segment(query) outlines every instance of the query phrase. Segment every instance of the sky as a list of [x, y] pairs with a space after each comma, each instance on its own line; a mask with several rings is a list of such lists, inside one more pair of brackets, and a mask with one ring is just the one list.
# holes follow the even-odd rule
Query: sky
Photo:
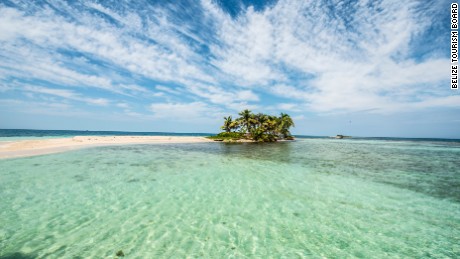
[[450, 1], [377, 0], [335, 1], [290, 0], [250, 1], [241, 0], [141, 1], [22, 1], [0, 0], [0, 128], [35, 129], [103, 130], [218, 133], [226, 115], [235, 116], [243, 109], [270, 114], [289, 113], [297, 126], [290, 132], [303, 135], [328, 136], [339, 134], [359, 136], [460, 138], [460, 92], [450, 89]]

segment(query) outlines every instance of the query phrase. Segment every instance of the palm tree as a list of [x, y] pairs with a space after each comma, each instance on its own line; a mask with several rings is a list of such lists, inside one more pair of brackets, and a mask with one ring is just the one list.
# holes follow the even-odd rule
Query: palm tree
[[257, 113], [259, 114], [252, 114], [250, 121], [251, 130], [253, 130], [257, 129], [261, 127], [261, 122], [259, 121], [263, 120], [262, 116], [264, 115], [261, 113]]
[[240, 126], [240, 122], [239, 120], [235, 120], [233, 121], [232, 121], [230, 125], [230, 129], [234, 131], [237, 131], [238, 129], [241, 125]]
[[277, 135], [278, 132], [277, 131], [279, 123], [279, 119], [275, 116], [268, 116], [268, 118], [266, 122], [265, 123], [265, 127], [268, 133], [274, 136]]
[[282, 113], [281, 112], [279, 119], [279, 131], [283, 136], [285, 138], [291, 135], [292, 134], [289, 131], [290, 126], [295, 127], [295, 125], [292, 119], [288, 114]]
[[230, 116], [226, 117], [224, 117], [224, 124], [221, 128], [226, 132], [231, 132], [232, 129], [234, 124], [234, 121], [232, 121], [232, 117]]
[[246, 132], [250, 132], [251, 128], [251, 123], [253, 123], [253, 116], [254, 116], [250, 110], [246, 109], [241, 112], [238, 114], [242, 117], [240, 119], [244, 128], [245, 128]]

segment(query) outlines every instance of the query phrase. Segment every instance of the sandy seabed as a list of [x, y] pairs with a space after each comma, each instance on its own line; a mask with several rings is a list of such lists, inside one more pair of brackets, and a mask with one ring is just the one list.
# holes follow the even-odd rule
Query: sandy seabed
[[211, 142], [213, 141], [203, 137], [181, 136], [76, 136], [71, 138], [44, 139], [34, 140], [26, 140], [6, 142], [0, 142], [0, 158], [5, 158], [22, 157], [47, 154], [67, 151], [81, 148], [97, 146], [112, 145], [137, 144], [191, 143]]

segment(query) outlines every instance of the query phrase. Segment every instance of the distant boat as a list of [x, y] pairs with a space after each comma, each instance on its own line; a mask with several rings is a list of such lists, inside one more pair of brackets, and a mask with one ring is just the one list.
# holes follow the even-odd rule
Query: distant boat
[[351, 138], [351, 136], [340, 135], [336, 135], [335, 137], [336, 139]]

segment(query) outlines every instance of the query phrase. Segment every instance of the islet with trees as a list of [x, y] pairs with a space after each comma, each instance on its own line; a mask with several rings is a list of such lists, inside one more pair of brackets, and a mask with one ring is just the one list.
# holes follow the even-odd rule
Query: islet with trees
[[224, 122], [221, 128], [223, 132], [209, 138], [216, 141], [235, 142], [272, 142], [280, 140], [294, 140], [294, 138], [288, 129], [295, 126], [294, 122], [288, 114], [282, 113], [278, 116], [269, 115], [261, 113], [256, 114], [247, 109], [246, 109], [238, 113], [239, 117], [235, 119], [230, 116], [224, 117]]

